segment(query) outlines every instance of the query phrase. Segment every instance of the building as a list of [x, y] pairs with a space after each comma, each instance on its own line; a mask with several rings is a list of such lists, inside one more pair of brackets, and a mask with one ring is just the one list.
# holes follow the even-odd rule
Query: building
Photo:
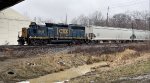
[[17, 44], [17, 39], [19, 31], [22, 31], [20, 30], [24, 27], [28, 27], [31, 21], [26, 17], [22, 15], [14, 10], [10, 8], [9, 8], [7, 9], [6, 9], [2, 11], [0, 11], [0, 45], [17, 45], [18, 43]]

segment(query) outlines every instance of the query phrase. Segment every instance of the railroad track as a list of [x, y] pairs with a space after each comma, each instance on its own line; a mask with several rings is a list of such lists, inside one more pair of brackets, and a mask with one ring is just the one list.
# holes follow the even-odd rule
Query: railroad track
[[106, 53], [110, 52], [114, 51], [113, 52], [125, 49], [129, 47], [130, 46], [135, 46], [133, 47], [134, 49], [136, 44], [138, 47], [142, 45], [146, 46], [144, 45], [146, 44], [139, 44], [133, 43], [135, 44], [107, 44], [91, 45], [70, 45], [72, 46], [64, 45], [55, 45], [39, 46], [22, 46], [14, 45], [0, 46], [0, 56], [1, 58], [6, 56], [10, 56], [14, 58], [15, 57], [19, 58], [26, 57], [35, 56], [47, 54], [52, 55], [56, 55], [58, 53], [76, 53], [85, 52], [83, 51], [87, 52], [91, 52], [93, 53], [98, 51]]
[[125, 43], [124, 44], [120, 43], [118, 44], [112, 43], [103, 43], [101, 44], [92, 44], [86, 45], [88, 44], [78, 45], [73, 45], [59, 44], [51, 44], [44, 46], [30, 46], [26, 45], [22, 46], [18, 45], [1, 45], [0, 48], [45, 48], [43, 47], [48, 48], [54, 48], [67, 47], [71, 47], [76, 46], [74, 47], [78, 46], [82, 46], [80, 47], [85, 46], [92, 46], [96, 47], [94, 46], [99, 47], [107, 47], [105, 46], [109, 47], [107, 46], [112, 47], [126, 46], [140, 45], [147, 45], [144, 43], [127, 43], [129, 44]]

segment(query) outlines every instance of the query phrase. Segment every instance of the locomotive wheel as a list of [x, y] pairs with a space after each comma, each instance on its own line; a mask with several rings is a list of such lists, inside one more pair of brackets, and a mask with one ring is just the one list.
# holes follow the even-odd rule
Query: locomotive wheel
[[47, 45], [48, 41], [47, 43], [47, 40], [41, 40], [40, 43], [41, 41], [41, 45]]
[[37, 46], [43, 45], [47, 45], [48, 41], [46, 40], [37, 40], [33, 39], [31, 40], [30, 41], [30, 45]]
[[44, 45], [47, 45], [48, 43], [48, 41], [46, 40], [44, 40]]
[[31, 39], [30, 41], [30, 45], [34, 45], [33, 46], [39, 45], [38, 44], [37, 40]]
[[73, 40], [72, 45], [76, 45], [77, 43], [78, 42], [74, 41]]
[[22, 42], [18, 42], [20, 46], [21, 45], [24, 45], [26, 43]]
[[19, 45], [24, 45], [25, 43], [26, 42], [22, 39], [21, 38], [18, 42]]

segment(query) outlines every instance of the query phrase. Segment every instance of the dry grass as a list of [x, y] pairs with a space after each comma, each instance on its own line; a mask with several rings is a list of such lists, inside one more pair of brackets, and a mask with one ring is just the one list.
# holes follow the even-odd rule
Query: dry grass
[[117, 56], [117, 60], [121, 61], [119, 60], [125, 60], [129, 59], [134, 58], [137, 56], [140, 56], [136, 51], [128, 49], [125, 50], [125, 51], [121, 53], [119, 53], [115, 54], [119, 56]]
[[73, 51], [68, 52], [69, 54], [82, 53], [85, 55], [88, 55], [86, 54], [93, 56], [101, 56], [103, 54], [110, 54], [118, 52], [121, 52], [125, 50], [125, 48], [123, 47], [93, 47], [83, 48], [79, 47], [77, 48]]
[[[108, 61], [110, 67], [107, 71], [107, 68], [105, 72], [105, 70], [101, 70], [104, 68], [99, 67], [93, 72], [87, 73], [86, 75], [71, 79], [70, 83], [86, 83], [95, 82], [93, 83], [113, 82], [111, 81], [118, 82], [115, 80], [117, 80], [121, 77], [128, 77], [132, 76], [141, 75], [146, 73], [150, 73], [150, 65], [149, 46], [141, 45], [143, 46], [138, 45], [140, 46], [129, 46], [125, 48], [124, 47], [124, 51], [122, 50], [111, 51], [111, 53], [107, 53], [109, 52], [102, 54], [104, 53], [100, 52], [102, 50], [96, 51], [95, 55], [98, 56], [100, 61]], [[86, 48], [88, 49], [83, 49], [85, 54], [92, 54], [94, 53], [89, 50], [92, 48]], [[76, 50], [75, 53], [77, 52], [78, 54], [79, 52], [81, 53], [79, 50]], [[91, 60], [88, 61], [91, 62]]]
[[0, 50], [1, 55], [0, 56], [0, 61], [3, 61], [9, 59], [15, 59], [22, 58], [26, 58], [31, 57], [29, 58], [34, 57], [36, 57], [47, 54], [52, 55], [58, 50], [54, 50], [50, 47], [30, 47], [32, 48], [28, 47], [22, 47], [24, 48], [17, 47], [19, 48], [15, 47], [17, 48], [5, 47], [1, 47]]
[[[69, 54], [73, 54], [87, 56], [89, 57], [88, 61], [90, 61], [87, 63], [93, 63], [92, 59], [93, 60], [96, 62], [102, 61], [106, 61], [113, 62], [118, 60], [119, 61], [127, 60], [133, 58], [139, 57], [141, 56], [140, 54], [145, 52], [149, 52], [150, 47], [146, 45], [133, 45], [135, 46], [130, 45], [132, 46], [127, 46], [123, 47], [119, 46], [120, 47], [108, 47], [110, 46], [102, 47], [93, 47], [83, 48], [79, 47], [77, 48], [73, 51], [68, 52]], [[94, 55], [97, 58], [93, 58]]]
[[[0, 58], [1, 62], [3, 59], [3, 63], [1, 68], [0, 69], [0, 80], [2, 80], [7, 81], [5, 80], [13, 81], [17, 81], [29, 79], [48, 74], [56, 72], [63, 71], [66, 69], [68, 69], [75, 66], [75, 67], [86, 64], [91, 64], [97, 62], [103, 61], [107, 61], [108, 62], [114, 66], [116, 65], [116, 66], [124, 64], [125, 61], [128, 60], [134, 59], [134, 58], [142, 56], [141, 53], [146, 52], [147, 52], [149, 48], [144, 46], [129, 46], [127, 47], [93, 47], [83, 48], [79, 47], [74, 50], [67, 53], [62, 54], [64, 53], [55, 54], [53, 50], [50, 48], [43, 48], [45, 47], [39, 48], [33, 48], [25, 49], [27, 48], [20, 49], [16, 48], [12, 49], [5, 49], [7, 48], [0, 49], [0, 52], [3, 52], [4, 54], [5, 55]], [[14, 72], [14, 75], [9, 75], [8, 72]], [[105, 73], [103, 74], [107, 77], [109, 74], [110, 73]], [[98, 78], [99, 79], [106, 78], [104, 77], [100, 78]], [[89, 78], [97, 79], [92, 77]], [[4, 60], [9, 59], [6, 61]], [[13, 59], [16, 58], [18, 59]]]
[[[128, 58], [128, 60], [129, 61], [133, 63], [128, 64], [127, 62], [125, 66], [125, 63], [121, 65], [115, 65], [113, 68], [111, 64], [110, 63], [111, 67], [109, 70], [101, 70], [102, 68], [97, 69], [93, 72], [87, 73], [86, 75], [71, 79], [69, 83], [88, 83], [92, 82], [97, 83], [101, 83], [105, 82], [108, 83], [115, 82], [113, 83], [118, 82], [120, 83], [122, 81], [117, 81], [120, 79], [118, 78], [125, 77], [132, 77], [141, 75], [145, 74], [149, 74], [150, 72], [150, 56], [147, 56], [147, 54], [141, 54], [141, 57], [137, 58], [136, 59], [135, 57], [133, 61], [133, 57], [132, 58]], [[133, 52], [134, 54], [134, 51], [125, 50], [127, 51], [125, 52], [131, 52], [127, 55], [129, 56], [130, 53], [131, 55], [131, 57]], [[124, 54], [128, 54], [127, 53], [123, 53], [122, 57]], [[122, 59], [125, 60], [127, 60], [127, 59]], [[119, 59], [121, 60], [123, 60], [121, 59]], [[120, 63], [119, 61], [118, 63]], [[127, 83], [126, 81], [125, 83]]]
[[[38, 57], [30, 58], [26, 58], [15, 60], [10, 60], [12, 61], [6, 60], [10, 62], [9, 63], [5, 61], [6, 62], [2, 62], [4, 63], [2, 64], [6, 66], [3, 66], [3, 70], [2, 71], [0, 67], [0, 80], [7, 81], [7, 82], [10, 81], [18, 81], [25, 80], [38, 77], [38, 76], [42, 76], [47, 74], [56, 73], [54, 72], [65, 71], [63, 70], [68, 69], [74, 67], [75, 67], [86, 64], [88, 59], [88, 57], [84, 56], [81, 55], [81, 56], [67, 54], [64, 54], [55, 56], [46, 55]], [[8, 72], [13, 72], [14, 74], [12, 75], [8, 74]]]

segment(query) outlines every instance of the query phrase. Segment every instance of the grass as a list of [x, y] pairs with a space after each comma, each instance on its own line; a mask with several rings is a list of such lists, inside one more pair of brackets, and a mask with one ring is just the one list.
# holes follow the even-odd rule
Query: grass
[[104, 72], [104, 75], [102, 72], [101, 76], [103, 76], [103, 78], [107, 80], [112, 80], [110, 81], [115, 80], [116, 80], [121, 77], [129, 77], [141, 75], [146, 73], [150, 73], [150, 61], [146, 61], [148, 62], [138, 62], [138, 63], [127, 66], [121, 67], [113, 70], [109, 72]]
[[[99, 47], [89, 47], [84, 49], [80, 47], [72, 51], [67, 54], [60, 54], [56, 56], [53, 56], [54, 53], [53, 52], [52, 48], [43, 48], [45, 47], [39, 48], [32, 48], [26, 49], [28, 48], [19, 49], [21, 48], [9, 49], [0, 49], [0, 52], [5, 52], [3, 53], [7, 56], [4, 56], [5, 58], [0, 58], [0, 61], [6, 62], [5, 65], [6, 64], [7, 64], [6, 69], [1, 72], [0, 73], [0, 79], [2, 78], [5, 80], [12, 80], [16, 81], [21, 80], [25, 80], [30, 78], [34, 78], [40, 76], [56, 72], [62, 71], [66, 69], [68, 69], [72, 67], [87, 64], [91, 64], [97, 62], [104, 61], [115, 62], [115, 60], [120, 60], [118, 61], [127, 60], [133, 58], [139, 57], [141, 53], [147, 51], [148, 47], [144, 46], [130, 46], [125, 48], [123, 47], [116, 47], [112, 48], [108, 47], [103, 48]], [[80, 77], [83, 78], [81, 83], [89, 83], [89, 81], [94, 80], [95, 80], [99, 83], [99, 81], [106, 81], [115, 80], [121, 76], [131, 76], [138, 75], [143, 73], [150, 72], [150, 61], [148, 62], [141, 62], [131, 65], [122, 67], [109, 71], [105, 72], [97, 71], [94, 73], [99, 76], [93, 76], [93, 72], [86, 77]], [[10, 60], [10, 63], [11, 61], [13, 62], [8, 65], [8, 63], [7, 62], [9, 61], [10, 55], [13, 55], [13, 58], [15, 57], [18, 59], [12, 59], [17, 61], [14, 61]], [[12, 76], [7, 75], [8, 70], [10, 70], [10, 69], [16, 74]], [[61, 64], [59, 63], [63, 62], [66, 64]], [[128, 50], [126, 52], [126, 49], [130, 49]], [[79, 81], [81, 80], [77, 80], [75, 81]], [[77, 82], [75, 83], [79, 83], [81, 82]]]
[[115, 69], [108, 71], [104, 72], [100, 71], [97, 71], [89, 73], [87, 75], [72, 79], [70, 82], [71, 83], [91, 83], [89, 82], [94, 81], [94, 83], [107, 83], [112, 82], [117, 80], [121, 77], [132, 77], [142, 75], [148, 73], [150, 73], [150, 61], [146, 61], [142, 62], [137, 62], [137, 63], [126, 66], [119, 67]]
[[[78, 66], [83, 65], [87, 62], [88, 57], [84, 56], [78, 56], [65, 54], [61, 54], [61, 55], [54, 56], [44, 55], [46, 56], [28, 58], [18, 59], [14, 61], [10, 60], [9, 64], [8, 62], [9, 60], [2, 62], [6, 64], [8, 64], [2, 68], [5, 70], [0, 70], [0, 80], [6, 81], [10, 80], [8, 81], [20, 81], [29, 79], [39, 77], [37, 76], [41, 76], [57, 72], [63, 71], [70, 68], [76, 66], [74, 67]], [[13, 75], [9, 75], [8, 72], [14, 72], [15, 74]], [[63, 63], [65, 64], [62, 64]]]

